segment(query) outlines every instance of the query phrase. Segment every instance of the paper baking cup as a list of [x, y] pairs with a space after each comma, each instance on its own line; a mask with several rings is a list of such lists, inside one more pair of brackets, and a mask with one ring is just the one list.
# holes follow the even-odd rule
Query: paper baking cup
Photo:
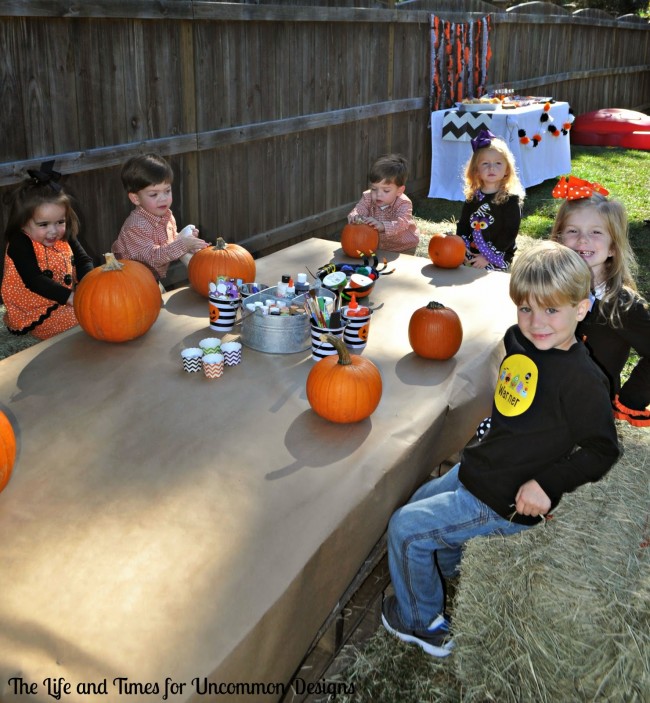
[[238, 365], [241, 361], [242, 357], [242, 344], [238, 342], [225, 342], [221, 347], [221, 350], [224, 357], [225, 365], [230, 366]]
[[203, 352], [200, 348], [189, 348], [181, 350], [181, 356], [184, 370], [189, 373], [195, 373], [201, 371]]
[[212, 379], [218, 378], [222, 376], [224, 371], [224, 356], [221, 354], [209, 354], [203, 357], [203, 370], [206, 377]]
[[220, 353], [221, 344], [221, 340], [215, 337], [213, 338], [207, 338], [203, 339], [199, 342], [199, 346], [202, 350], [204, 354], [213, 354]]

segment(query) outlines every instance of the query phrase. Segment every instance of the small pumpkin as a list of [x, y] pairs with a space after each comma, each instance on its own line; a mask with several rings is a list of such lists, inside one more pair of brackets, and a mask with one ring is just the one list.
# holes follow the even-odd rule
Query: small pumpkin
[[361, 421], [370, 416], [378, 406], [382, 393], [382, 379], [379, 371], [373, 362], [366, 358], [358, 355], [351, 356], [341, 339], [331, 334], [322, 335], [336, 350], [338, 355], [327, 356], [316, 362], [310, 371], [306, 384], [307, 398], [312, 408], [319, 416], [336, 423], [352, 423]]
[[364, 224], [352, 224], [348, 223], [343, 229], [341, 236], [341, 246], [346, 255], [352, 258], [363, 258], [371, 255], [375, 253], [379, 244], [379, 234], [375, 227]]
[[464, 262], [466, 254], [466, 246], [464, 240], [458, 235], [451, 233], [434, 233], [430, 240], [428, 247], [428, 253], [431, 260], [435, 265], [441, 268], [457, 268]]
[[246, 248], [234, 243], [226, 243], [223, 238], [219, 237], [215, 245], [200, 250], [191, 257], [188, 267], [188, 275], [191, 287], [198, 293], [207, 298], [209, 293], [209, 282], [215, 282], [220, 275], [227, 278], [240, 279], [245, 282], [251, 282], [256, 280], [256, 266], [254, 258]]
[[425, 358], [443, 360], [449, 359], [457, 353], [462, 343], [463, 333], [460, 319], [455, 311], [437, 302], [433, 301], [427, 305], [415, 311], [410, 318], [408, 330], [409, 343], [416, 354]]
[[113, 342], [123, 342], [139, 337], [148, 331], [157, 319], [161, 308], [161, 294], [159, 286], [150, 270], [140, 262], [124, 259], [118, 261], [112, 253], [106, 253], [106, 264], [93, 269], [81, 280], [76, 289], [73, 301], [75, 313], [81, 327], [92, 337], [99, 340]]
[[16, 440], [12, 425], [6, 415], [0, 411], [0, 492], [5, 488], [12, 474], [15, 461], [16, 449]]

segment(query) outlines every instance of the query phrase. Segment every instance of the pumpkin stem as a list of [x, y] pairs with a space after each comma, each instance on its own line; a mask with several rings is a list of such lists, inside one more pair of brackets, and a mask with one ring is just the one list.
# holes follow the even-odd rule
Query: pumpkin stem
[[102, 266], [102, 270], [107, 271], [111, 271], [120, 270], [124, 268], [124, 264], [120, 263], [115, 257], [113, 253], [109, 252], [104, 254], [105, 260], [106, 258], [106, 263]]
[[333, 345], [339, 355], [338, 363], [342, 365], [350, 365], [351, 361], [349, 352], [342, 339], [330, 333], [322, 334], [320, 336], [321, 341], [325, 341]]
[[226, 241], [221, 237], [217, 237], [217, 238], [214, 249], [218, 250], [222, 250], [226, 249], [227, 245]]
[[427, 304], [426, 308], [431, 310], [440, 309], [444, 308], [445, 306], [435, 301], [432, 301]]

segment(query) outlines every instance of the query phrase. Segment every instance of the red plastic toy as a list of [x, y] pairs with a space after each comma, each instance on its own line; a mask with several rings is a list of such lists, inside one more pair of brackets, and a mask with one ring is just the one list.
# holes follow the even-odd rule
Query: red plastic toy
[[625, 109], [609, 108], [583, 114], [576, 117], [570, 132], [572, 144], [590, 146], [612, 146], [643, 150], [650, 150], [650, 117], [642, 113]]

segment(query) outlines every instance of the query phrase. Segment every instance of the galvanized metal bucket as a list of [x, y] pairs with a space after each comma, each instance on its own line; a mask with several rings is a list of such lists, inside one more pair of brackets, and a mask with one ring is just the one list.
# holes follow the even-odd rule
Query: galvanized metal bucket
[[[243, 344], [252, 349], [266, 353], [287, 354], [301, 352], [311, 348], [311, 322], [310, 317], [307, 313], [287, 316], [273, 315], [263, 315], [259, 312], [252, 313], [246, 308], [242, 308], [241, 339]], [[247, 297], [245, 301], [246, 305], [254, 304], [258, 301], [262, 302], [272, 299], [284, 304], [290, 303], [298, 305], [304, 305], [305, 295], [300, 295], [289, 301], [276, 295], [278, 287], [272, 287]], [[320, 297], [334, 298], [334, 294], [322, 287], [319, 293]]]

